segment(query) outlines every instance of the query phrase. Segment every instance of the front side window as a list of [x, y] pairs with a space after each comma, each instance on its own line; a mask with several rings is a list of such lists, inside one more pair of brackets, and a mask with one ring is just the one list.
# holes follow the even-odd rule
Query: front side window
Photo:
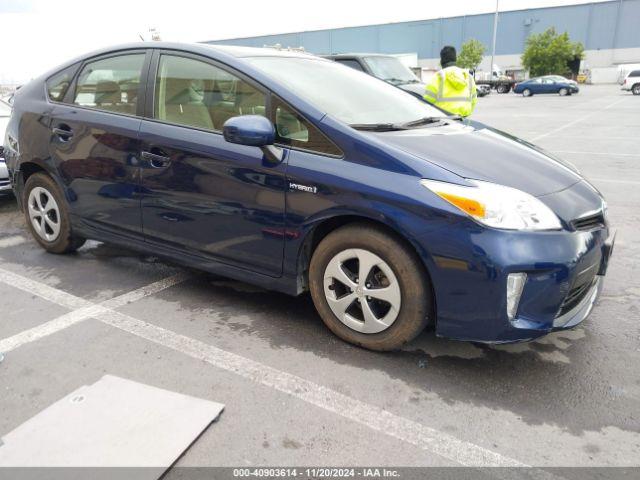
[[156, 82], [154, 104], [154, 118], [167, 122], [201, 129], [221, 131], [225, 121], [232, 117], [242, 115], [259, 115], [266, 116], [266, 101], [264, 93], [231, 73], [208, 63], [190, 58], [172, 55], [161, 55]]
[[65, 69], [49, 78], [46, 82], [47, 93], [50, 100], [58, 102], [62, 102], [74, 76], [78, 68], [78, 63]]
[[276, 132], [276, 142], [288, 146], [335, 156], [341, 156], [342, 152], [323, 134], [309, 122], [278, 98], [274, 96], [272, 98], [272, 114], [274, 121]]
[[405, 123], [428, 117], [443, 117], [443, 113], [425, 102], [389, 84], [372, 77], [341, 66], [332, 61], [309, 57], [270, 57], [264, 56], [244, 58], [250, 63], [293, 92], [313, 104], [321, 111], [349, 124]]
[[138, 54], [128, 54], [106, 58], [86, 64], [81, 71], [77, 81], [74, 104], [82, 106], [95, 108], [112, 112], [132, 115], [136, 114], [142, 67], [144, 62], [145, 53]]

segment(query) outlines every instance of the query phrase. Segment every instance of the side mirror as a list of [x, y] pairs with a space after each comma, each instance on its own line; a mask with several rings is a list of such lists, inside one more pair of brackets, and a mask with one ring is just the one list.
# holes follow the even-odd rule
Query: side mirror
[[264, 117], [259, 115], [244, 115], [230, 118], [223, 124], [223, 136], [227, 142], [235, 144], [258, 147], [263, 151], [268, 161], [274, 163], [278, 163], [282, 161], [284, 154], [283, 150], [274, 146], [275, 138], [275, 129], [271, 121]]

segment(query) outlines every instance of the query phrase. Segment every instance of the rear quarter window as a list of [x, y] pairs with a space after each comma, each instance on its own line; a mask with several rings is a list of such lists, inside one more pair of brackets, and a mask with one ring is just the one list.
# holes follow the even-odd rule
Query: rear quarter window
[[629, 75], [629, 77], [640, 77], [640, 70], [634, 70], [636, 71], [632, 71]]
[[51, 76], [46, 82], [46, 89], [49, 100], [58, 102], [62, 102], [75, 75], [78, 69], [80, 64], [78, 63], [67, 68]]

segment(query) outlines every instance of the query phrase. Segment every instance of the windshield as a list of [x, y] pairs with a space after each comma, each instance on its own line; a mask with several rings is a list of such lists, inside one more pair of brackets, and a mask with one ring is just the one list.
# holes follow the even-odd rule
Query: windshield
[[406, 66], [398, 59], [393, 57], [375, 56], [364, 57], [365, 62], [375, 77], [382, 79], [395, 84], [414, 83], [420, 82], [410, 69]]
[[405, 123], [432, 116], [446, 117], [442, 112], [408, 93], [366, 74], [333, 62], [315, 58], [273, 57], [254, 57], [245, 59], [259, 69], [314, 105], [323, 112], [349, 124]]

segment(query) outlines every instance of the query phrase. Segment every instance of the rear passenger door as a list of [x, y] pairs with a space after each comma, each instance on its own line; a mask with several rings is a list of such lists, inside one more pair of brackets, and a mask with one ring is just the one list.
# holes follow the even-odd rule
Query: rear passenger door
[[117, 234], [141, 234], [140, 201], [139, 193], [138, 136], [144, 104], [144, 86], [150, 58], [145, 50], [133, 50], [92, 58], [83, 62], [69, 89], [65, 87], [64, 71], [59, 74], [60, 78], [52, 77], [47, 83], [49, 100], [52, 106], [49, 125], [51, 132], [49, 147], [50, 154], [67, 188], [71, 214], [86, 227], [112, 231]]
[[285, 161], [275, 165], [266, 161], [260, 148], [232, 144], [225, 141], [221, 133], [224, 122], [231, 117], [241, 115], [266, 115], [268, 93], [248, 78], [208, 59], [174, 51], [159, 51], [154, 54], [148, 88], [154, 94], [148, 98], [145, 120], [140, 129], [142, 169], [142, 218], [144, 235], [147, 241], [197, 256], [277, 277], [281, 275], [284, 239]]

